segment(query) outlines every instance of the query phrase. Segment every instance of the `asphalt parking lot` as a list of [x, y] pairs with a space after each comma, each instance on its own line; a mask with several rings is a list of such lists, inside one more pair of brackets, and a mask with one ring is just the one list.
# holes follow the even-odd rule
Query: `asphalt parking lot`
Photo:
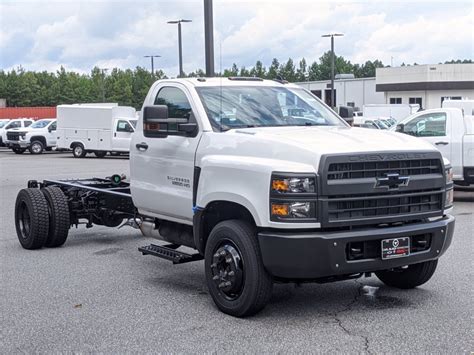
[[428, 283], [417, 289], [404, 291], [386, 287], [374, 277], [329, 284], [276, 285], [270, 304], [258, 315], [247, 319], [237, 319], [223, 314], [216, 309], [207, 291], [202, 262], [174, 266], [168, 261], [140, 254], [136, 248], [152, 241], [130, 228], [112, 229], [100, 227], [72, 229], [65, 245], [59, 249], [23, 250], [17, 240], [13, 219], [16, 194], [31, 179], [109, 176], [114, 173], [128, 173], [128, 159], [118, 157], [74, 159], [70, 153], [48, 153], [40, 156], [16, 155], [6, 150], [0, 150], [0, 268], [0, 352], [6, 354], [24, 352], [101, 352], [105, 353], [146, 352], [199, 353], [203, 352], [260, 353], [286, 352], [389, 353], [466, 353], [474, 351], [472, 319], [474, 312], [473, 281], [474, 189], [456, 190], [455, 197], [456, 232], [452, 246], [440, 260], [436, 274]]

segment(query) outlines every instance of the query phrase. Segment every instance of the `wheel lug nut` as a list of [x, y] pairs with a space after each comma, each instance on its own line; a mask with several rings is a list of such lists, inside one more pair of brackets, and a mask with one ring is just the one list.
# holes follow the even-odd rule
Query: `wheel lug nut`
[[232, 261], [233, 260], [229, 257], [225, 259], [226, 263], [230, 264]]
[[231, 282], [229, 281], [225, 282], [224, 283], [225, 287], [231, 286]]
[[214, 282], [215, 281], [219, 280], [220, 277], [217, 275], [216, 274], [213, 278]]
[[226, 274], [229, 276], [234, 276], [235, 275], [234, 271], [231, 271]]
[[225, 256], [226, 254], [226, 252], [222, 250], [220, 253], [221, 256]]

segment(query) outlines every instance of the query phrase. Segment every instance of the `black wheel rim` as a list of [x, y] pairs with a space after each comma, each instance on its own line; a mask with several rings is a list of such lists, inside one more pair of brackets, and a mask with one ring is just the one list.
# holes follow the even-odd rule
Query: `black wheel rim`
[[224, 240], [214, 248], [211, 267], [212, 279], [217, 290], [228, 300], [236, 300], [241, 294], [244, 287], [244, 266], [240, 251], [234, 243], [229, 240]]
[[20, 206], [20, 213], [19, 219], [20, 229], [21, 235], [23, 239], [27, 239], [29, 237], [30, 231], [31, 221], [29, 211], [27, 205], [23, 202]]

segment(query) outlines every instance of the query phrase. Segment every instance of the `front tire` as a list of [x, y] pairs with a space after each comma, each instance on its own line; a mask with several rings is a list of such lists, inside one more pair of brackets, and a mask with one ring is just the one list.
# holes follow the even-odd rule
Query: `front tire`
[[44, 195], [39, 189], [33, 188], [26, 188], [28, 189], [23, 189], [18, 193], [15, 205], [15, 225], [17, 234], [19, 241], [23, 248], [31, 250], [42, 248], [47, 239], [49, 230], [49, 221], [48, 204]]
[[12, 148], [13, 152], [16, 154], [22, 154], [24, 153], [26, 149], [22, 148]]
[[30, 145], [28, 149], [31, 154], [42, 154], [44, 150], [44, 146], [42, 142], [40, 141], [33, 141]]
[[433, 260], [431, 261], [409, 265], [405, 268], [379, 271], [374, 274], [384, 283], [389, 286], [404, 289], [411, 289], [426, 283], [433, 275], [436, 269], [439, 260]]
[[271, 296], [273, 284], [273, 280], [264, 267], [257, 239], [255, 228], [245, 221], [237, 220], [222, 221], [214, 227], [208, 239], [205, 250], [205, 269], [206, 279], [209, 291], [217, 307], [224, 313], [238, 317], [243, 317], [252, 315], [264, 308]]
[[72, 149], [73, 156], [76, 158], [81, 158], [85, 157], [86, 153], [86, 152], [83, 145], [79, 143], [79, 144], [74, 145]]
[[107, 155], [107, 151], [95, 151], [94, 153], [97, 158], [103, 158]]
[[43, 193], [47, 201], [49, 210], [49, 230], [48, 237], [45, 243], [45, 247], [58, 247], [63, 245], [66, 241], [70, 225], [70, 218], [68, 200], [60, 188], [55, 186], [49, 186], [41, 190]]

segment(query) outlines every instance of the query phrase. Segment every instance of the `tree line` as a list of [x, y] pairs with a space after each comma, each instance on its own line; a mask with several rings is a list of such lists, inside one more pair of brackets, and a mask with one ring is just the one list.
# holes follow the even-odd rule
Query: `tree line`
[[[116, 102], [122, 105], [130, 106], [140, 109], [149, 88], [155, 80], [167, 77], [162, 70], [158, 70], [153, 73], [141, 66], [134, 69], [121, 69], [115, 68], [109, 71], [102, 70], [96, 67], [91, 70], [90, 74], [82, 74], [71, 71], [66, 71], [63, 67], [55, 73], [45, 71], [39, 72], [27, 71], [20, 67], [18, 69], [9, 71], [0, 70], [0, 98], [7, 99], [7, 105], [11, 107], [44, 106], [55, 106], [61, 104], [96, 102]], [[274, 79], [281, 78], [291, 82], [322, 80], [330, 79], [331, 73], [331, 52], [326, 52], [316, 61], [310, 64], [303, 58], [296, 64], [290, 57], [285, 63], [274, 58], [269, 66], [265, 67], [261, 61], [257, 61], [253, 67], [238, 67], [235, 63], [229, 68], [223, 70], [222, 75], [227, 77], [232, 76], [254, 76], [266, 79]], [[367, 77], [374, 77], [376, 69], [385, 66], [380, 60], [368, 61], [362, 64], [354, 64], [340, 56], [335, 56], [335, 73], [352, 73], [356, 78]], [[188, 77], [205, 76], [204, 70], [199, 69], [184, 75]], [[472, 63], [472, 60], [454, 60], [446, 63]]]

